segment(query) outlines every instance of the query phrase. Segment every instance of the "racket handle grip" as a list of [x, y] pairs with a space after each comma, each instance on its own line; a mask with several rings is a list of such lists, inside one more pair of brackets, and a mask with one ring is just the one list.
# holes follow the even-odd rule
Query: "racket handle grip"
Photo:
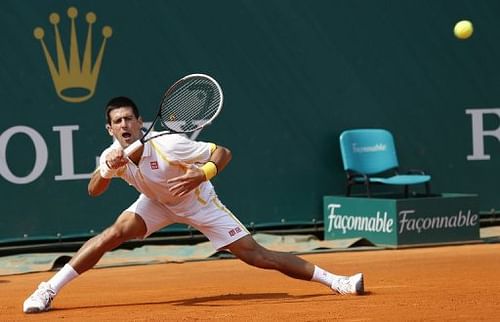
[[124, 149], [124, 153], [126, 157], [128, 157], [133, 153], [139, 149], [143, 144], [141, 141], [142, 140], [138, 140], [134, 142], [126, 148]]

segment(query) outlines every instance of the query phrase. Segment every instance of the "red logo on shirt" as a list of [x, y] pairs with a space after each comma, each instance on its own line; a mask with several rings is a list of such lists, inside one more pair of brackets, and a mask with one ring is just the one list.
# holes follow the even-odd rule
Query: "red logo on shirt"
[[158, 163], [157, 161], [151, 161], [150, 164], [152, 170], [155, 170], [159, 168]]

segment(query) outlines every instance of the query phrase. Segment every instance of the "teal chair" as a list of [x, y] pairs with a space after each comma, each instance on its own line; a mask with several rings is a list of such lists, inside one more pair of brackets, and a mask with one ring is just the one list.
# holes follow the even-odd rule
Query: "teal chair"
[[340, 136], [340, 146], [344, 169], [346, 171], [347, 179], [346, 195], [349, 196], [354, 185], [365, 185], [367, 197], [371, 197], [371, 184], [379, 184], [399, 186], [404, 186], [404, 196], [409, 197], [409, 186], [421, 184], [425, 185], [425, 194], [430, 195], [430, 184], [431, 176], [426, 174], [420, 170], [409, 170], [406, 174], [401, 174], [398, 169], [399, 165], [393, 137], [391, 133], [384, 129], [354, 129], [343, 131]]

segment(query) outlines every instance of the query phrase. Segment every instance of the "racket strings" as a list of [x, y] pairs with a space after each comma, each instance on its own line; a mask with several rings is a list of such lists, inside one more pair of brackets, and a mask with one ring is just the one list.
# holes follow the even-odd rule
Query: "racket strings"
[[205, 78], [194, 77], [182, 80], [166, 93], [162, 102], [160, 116], [163, 123], [166, 127], [178, 132], [186, 132], [193, 131], [201, 127], [211, 120], [218, 111], [221, 101], [221, 94], [216, 84]]

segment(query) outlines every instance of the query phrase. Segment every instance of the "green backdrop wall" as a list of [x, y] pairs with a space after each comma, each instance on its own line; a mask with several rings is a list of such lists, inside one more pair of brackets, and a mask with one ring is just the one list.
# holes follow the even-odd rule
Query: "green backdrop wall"
[[[120, 1], [71, 1], [26, 0], [0, 2], [0, 27], [3, 35], [0, 53], [0, 94], [2, 98], [2, 117], [0, 121], [0, 189], [2, 201], [0, 220], [0, 241], [70, 237], [96, 233], [112, 223], [117, 214], [134, 200], [137, 193], [123, 182], [115, 181], [106, 194], [98, 198], [87, 196], [87, 181], [96, 164], [96, 158], [111, 140], [104, 129], [103, 105], [113, 96], [128, 95], [138, 102], [146, 119], [154, 112], [164, 88], [183, 75], [198, 72], [210, 74], [221, 83], [225, 94], [224, 110], [215, 123], [198, 134], [197, 138], [229, 147], [233, 153], [233, 162], [214, 182], [221, 199], [247, 225], [322, 220], [322, 195], [343, 194], [344, 177], [337, 138], [343, 129], [363, 127], [383, 127], [393, 132], [396, 138], [401, 165], [406, 168], [421, 168], [432, 173], [433, 191], [479, 193], [482, 211], [499, 208], [498, 188], [500, 147], [500, 2], [494, 0], [468, 1], [423, 0], [419, 1], [314, 0]], [[71, 64], [71, 26], [68, 13], [73, 17], [80, 61], [64, 75], [56, 47], [57, 39], [61, 39], [67, 62]], [[452, 33], [454, 23], [463, 18], [471, 19], [476, 27], [473, 37], [465, 41], [457, 40]], [[87, 18], [91, 23], [91, 68], [101, 61], [94, 74], [82, 67], [88, 29]], [[47, 56], [54, 62], [54, 72], [49, 72]], [[61, 89], [82, 84], [91, 89]], [[52, 24], [58, 21], [58, 38]]]

